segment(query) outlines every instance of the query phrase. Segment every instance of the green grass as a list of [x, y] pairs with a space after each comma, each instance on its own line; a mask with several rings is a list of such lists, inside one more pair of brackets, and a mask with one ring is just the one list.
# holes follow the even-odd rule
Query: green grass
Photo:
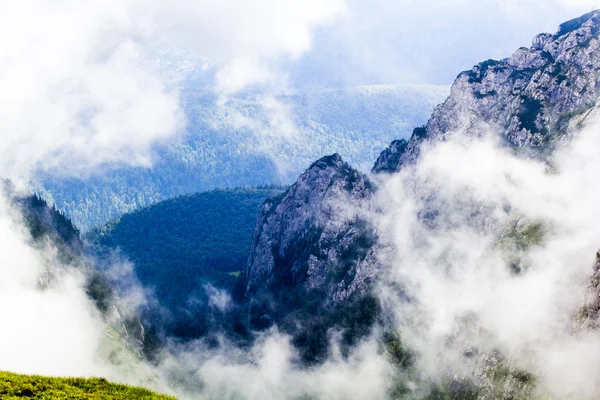
[[103, 378], [60, 378], [29, 375], [22, 375], [0, 371], [0, 396], [3, 400], [16, 399], [86, 399], [90, 400], [97, 399], [110, 400], [133, 399], [156, 400], [176, 400], [172, 397], [153, 393], [149, 390], [125, 385], [111, 383]]

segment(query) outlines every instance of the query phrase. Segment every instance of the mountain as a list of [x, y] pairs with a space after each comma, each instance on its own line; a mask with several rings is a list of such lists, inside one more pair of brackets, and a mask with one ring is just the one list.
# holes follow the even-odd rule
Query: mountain
[[[253, 292], [269, 287], [299, 286], [306, 290], [321, 289], [335, 281], [336, 287], [326, 287], [334, 298], [344, 298], [348, 286], [355, 285], [356, 273], [354, 262], [362, 262], [366, 256], [362, 250], [369, 247], [374, 239], [366, 234], [365, 218], [353, 211], [365, 208], [372, 194], [370, 183], [363, 175], [344, 163], [339, 155], [335, 154], [318, 160], [279, 198], [269, 200], [262, 206], [254, 237], [253, 248], [248, 267], [248, 291]], [[340, 269], [332, 272], [329, 267], [334, 261]], [[345, 282], [347, 286], [336, 286], [341, 281]]]
[[[415, 128], [410, 139], [397, 139], [381, 153], [373, 168], [373, 176], [367, 176], [346, 164], [338, 154], [317, 160], [280, 198], [267, 201], [263, 206], [258, 220], [247, 270], [246, 296], [254, 326], [286, 325], [286, 321], [295, 320], [294, 342], [308, 361], [319, 361], [327, 350], [330, 328], [335, 327], [349, 333], [357, 323], [363, 329], [353, 338], [368, 332], [371, 325], [379, 322], [385, 331], [385, 316], [380, 314], [382, 306], [371, 290], [387, 269], [374, 255], [385, 251], [385, 245], [366, 221], [369, 214], [377, 213], [376, 203], [372, 201], [378, 190], [378, 182], [388, 174], [392, 174], [417, 161], [422, 145], [445, 140], [450, 134], [477, 136], [493, 131], [501, 133], [501, 144], [524, 156], [547, 160], [552, 152], [570, 139], [573, 132], [598, 110], [600, 95], [600, 12], [596, 11], [561, 25], [557, 34], [543, 34], [536, 37], [531, 48], [520, 48], [508, 59], [486, 61], [459, 75], [451, 90], [450, 97], [436, 109], [426, 125]], [[455, 382], [432, 398], [530, 398], [533, 376], [514, 369], [499, 358], [482, 355], [488, 374], [475, 383], [479, 388], [462, 397], [455, 393], [461, 382]], [[525, 242], [534, 242], [540, 230], [534, 225], [525, 225], [518, 236]], [[433, 224], [439, 210], [425, 209], [420, 218]], [[597, 319], [598, 307], [597, 301], [582, 312]], [[343, 310], [362, 302], [370, 302], [368, 308], [362, 305], [347, 314]], [[334, 319], [339, 314], [350, 315], [349, 319]], [[597, 294], [597, 275], [591, 294]], [[520, 273], [516, 263], [514, 274]]]
[[[417, 159], [421, 143], [443, 139], [447, 133], [460, 131], [470, 135], [482, 134], [490, 127], [502, 132], [503, 143], [541, 157], [548, 154], [567, 137], [570, 130], [593, 110], [600, 96], [599, 51], [600, 13], [594, 12], [561, 25], [557, 34], [540, 34], [533, 40], [532, 48], [520, 48], [509, 58], [500, 61], [488, 60], [460, 74], [451, 89], [450, 97], [436, 109], [426, 125], [415, 129], [409, 140], [396, 140], [381, 154], [374, 167], [374, 172], [392, 172]], [[369, 254], [376, 240], [356, 210], [368, 213], [374, 188], [368, 177], [347, 165], [338, 154], [325, 157], [312, 164], [284, 194], [268, 201], [262, 206], [254, 236], [246, 276], [247, 294], [257, 298], [285, 287], [299, 288], [303, 291], [322, 291], [334, 303], [349, 297], [376, 274], [376, 267]], [[341, 104], [332, 100], [343, 95], [329, 91], [316, 96], [296, 96], [295, 103], [305, 109], [306, 121], [324, 120], [326, 126], [334, 126], [335, 121], [348, 121], [358, 108], [338, 108], [343, 117], [327, 119], [332, 113], [324, 104]], [[369, 98], [362, 87], [355, 96]], [[202, 102], [194, 101], [195, 107], [200, 111]], [[359, 129], [365, 129], [372, 124], [367, 121]], [[361, 126], [354, 117], [351, 123]], [[250, 102], [245, 107], [257, 106]], [[244, 108], [237, 104], [234, 109]]]
[[218, 190], [179, 197], [161, 202], [146, 208], [126, 214], [118, 219], [88, 233], [87, 238], [102, 251], [117, 251], [133, 263], [135, 273], [142, 284], [152, 290], [161, 306], [171, 314], [166, 318], [154, 314], [153, 326], [159, 326], [166, 334], [182, 338], [193, 338], [202, 336], [214, 328], [212, 320], [211, 297], [220, 295], [225, 302], [229, 295], [235, 297], [236, 283], [246, 267], [254, 228], [261, 204], [268, 198], [280, 195], [284, 190], [276, 187]]
[[423, 143], [443, 140], [448, 133], [460, 131], [475, 135], [492, 129], [501, 133], [503, 142], [506, 146], [518, 148], [540, 157], [550, 154], [565, 138], [570, 130], [597, 105], [600, 94], [600, 43], [597, 38], [600, 28], [600, 13], [595, 11], [561, 25], [557, 34], [541, 34], [534, 38], [532, 47], [519, 49], [509, 58], [500, 61], [488, 60], [460, 74], [451, 89], [450, 96], [443, 104], [437, 107], [426, 126], [415, 129], [410, 139], [396, 141], [380, 155], [373, 169], [375, 173], [399, 171], [406, 163], [413, 163], [418, 157], [420, 148]]
[[59, 178], [42, 175], [38, 188], [43, 197], [69, 216], [83, 232], [128, 212], [172, 197], [219, 188], [247, 187], [278, 183], [288, 184], [314, 160], [330, 153], [338, 152], [352, 163], [366, 170], [380, 151], [394, 138], [409, 136], [413, 126], [424, 123], [435, 106], [447, 96], [447, 88], [436, 86], [390, 86], [383, 85], [293, 94], [272, 98], [256, 94], [248, 94], [232, 97], [223, 105], [214, 94], [183, 88], [182, 96], [188, 127], [184, 137], [157, 148], [152, 168], [130, 168], [110, 169], [98, 175], [79, 178]]
[[[275, 188], [222, 190], [179, 197], [127, 214], [93, 231], [87, 235], [98, 263], [118, 252], [133, 261], [141, 282], [153, 288], [160, 304], [141, 318], [170, 338], [174, 349], [188, 348], [201, 349], [199, 357], [189, 357], [194, 375], [214, 369], [232, 381], [235, 373], [251, 397], [261, 397], [252, 379], [266, 374], [269, 388], [280, 382], [322, 384], [310, 374], [333, 371], [326, 375], [347, 384], [344, 368], [367, 369], [367, 378], [382, 373], [391, 384], [390, 398], [446, 399], [520, 399], [557, 398], [537, 391], [540, 380], [531, 372], [538, 364], [555, 364], [551, 371], [565, 373], [568, 386], [583, 382], [590, 394], [599, 389], [582, 370], [566, 371], [567, 365], [592, 366], [578, 361], [582, 350], [595, 349], [600, 308], [600, 252], [596, 257], [586, 299], [578, 299], [579, 315], [566, 315], [550, 284], [567, 276], [575, 282], [563, 289], [584, 288], [574, 276], [527, 270], [527, 255], [560, 248], [541, 257], [539, 263], [552, 264], [559, 251], [567, 255], [554, 266], [563, 270], [571, 263], [569, 249], [578, 238], [569, 229], [556, 235], [544, 221], [522, 220], [506, 195], [492, 207], [500, 216], [489, 214], [486, 201], [459, 186], [458, 195], [447, 196], [458, 205], [428, 200], [439, 187], [432, 176], [407, 176], [408, 186], [395, 187], [420, 192], [405, 198], [420, 203], [408, 212], [415, 226], [394, 226], [407, 241], [393, 249], [377, 223], [379, 217], [405, 219], [395, 214], [381, 214], [381, 200], [396, 200], [378, 196], [404, 167], [410, 173], [423, 148], [459, 135], [474, 138], [496, 132], [500, 143], [524, 159], [537, 159], [535, 174], [554, 176], [552, 153], [570, 140], [578, 129], [600, 110], [600, 12], [593, 12], [561, 25], [557, 33], [537, 35], [531, 48], [521, 48], [509, 59], [484, 62], [458, 76], [448, 99], [434, 111], [426, 125], [417, 124], [410, 139], [397, 138], [381, 153], [370, 174], [352, 167], [337, 153], [316, 158], [287, 190]], [[35, 245], [49, 241], [64, 249], [64, 262], [90, 272], [86, 288], [103, 316], [118, 314], [118, 296], [101, 267], [79, 257], [89, 250], [71, 221], [39, 197], [14, 200], [21, 207]], [[134, 315], [128, 321], [118, 315], [111, 324], [118, 342], [141, 358], [148, 339], [145, 329]], [[386, 251], [416, 251], [410, 246], [419, 247], [416, 256], [401, 261], [406, 274], [391, 283], [382, 281], [389, 266], [384, 260]], [[244, 125], [265, 111], [256, 101], [238, 98], [229, 103], [228, 111]], [[412, 337], [413, 342], [432, 346], [413, 349], [405, 347], [398, 320], [406, 316], [417, 327], [407, 335], [431, 337], [430, 341]], [[251, 344], [286, 333], [300, 356], [276, 343], [268, 350]], [[350, 351], [360, 344], [373, 345], [368, 351], [392, 362], [391, 369], [379, 369], [372, 359]], [[567, 331], [541, 336], [534, 325], [546, 326], [547, 320], [557, 320]], [[265, 117], [265, 136], [253, 144], [268, 145], [285, 152], [269, 133], [269, 118]], [[221, 345], [233, 356], [218, 354], [219, 362], [203, 363], [204, 358]], [[293, 101], [318, 113], [329, 101], [313, 104], [300, 96]], [[201, 102], [193, 100], [197, 113], [213, 123], [224, 114], [208, 115]], [[431, 280], [419, 298], [406, 290], [409, 285], [419, 286]], [[339, 108], [353, 123], [361, 126], [351, 108]], [[538, 294], [552, 305], [550, 314], [534, 299]], [[124, 189], [146, 184], [141, 181], [119, 181]], [[218, 381], [230, 398], [239, 395]], [[456, 269], [454, 264], [472, 264], [474, 269]], [[414, 362], [426, 352], [424, 368]], [[103, 209], [105, 218], [121, 206]], [[487, 267], [488, 255], [492, 271], [479, 271], [480, 264]], [[456, 295], [459, 312], [453, 312], [451, 303]], [[543, 318], [523, 321], [534, 314], [544, 314]], [[242, 134], [232, 138], [247, 146]], [[195, 150], [188, 153], [190, 160], [202, 153]], [[467, 286], [461, 284], [461, 274], [470, 279]], [[521, 316], [507, 312], [527, 308]], [[335, 386], [326, 395], [340, 396]], [[577, 225], [590, 216], [578, 214]], [[586, 345], [575, 354], [567, 347], [576, 347]], [[462, 237], [456, 241], [444, 239], [455, 234]], [[565, 196], [550, 198], [564, 204]], [[561, 398], [596, 398], [565, 395]], [[509, 343], [517, 335], [523, 342]], [[289, 354], [290, 364], [280, 363]], [[581, 333], [581, 325], [593, 329]], [[259, 366], [256, 376], [248, 371]], [[475, 235], [487, 236], [480, 243]]]
[[353, 169], [337, 154], [319, 159], [281, 196], [266, 201], [261, 208], [252, 244], [252, 249], [246, 273], [246, 294], [250, 317], [250, 326], [255, 329], [267, 328], [273, 324], [294, 336], [295, 343], [301, 350], [303, 359], [309, 363], [326, 358], [329, 329], [335, 327], [345, 330], [343, 342], [349, 346], [368, 333], [377, 316], [377, 302], [371, 298], [356, 299], [351, 295], [359, 288], [365, 288], [372, 275], [372, 254], [369, 250], [377, 240], [365, 217], [354, 210], [366, 210], [372, 194], [371, 184], [363, 174]]
[[63, 259], [74, 259], [81, 255], [83, 251], [83, 243], [81, 239], [79, 230], [73, 225], [71, 220], [53, 206], [49, 206], [43, 199], [36, 195], [30, 195], [32, 196], [18, 197], [13, 198], [15, 203], [22, 213], [32, 239], [35, 242], [39, 242], [47, 238], [57, 247]]

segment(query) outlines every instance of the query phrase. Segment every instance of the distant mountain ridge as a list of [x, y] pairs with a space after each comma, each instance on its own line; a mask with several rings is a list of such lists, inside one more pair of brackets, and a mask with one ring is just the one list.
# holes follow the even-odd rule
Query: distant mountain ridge
[[[45, 199], [56, 204], [57, 208], [66, 213], [83, 232], [104, 223], [122, 214], [172, 197], [219, 188], [249, 187], [270, 184], [289, 184], [316, 159], [328, 154], [338, 152], [354, 165], [367, 171], [381, 150], [394, 138], [409, 136], [413, 126], [424, 123], [435, 106], [447, 96], [448, 88], [437, 86], [401, 86], [381, 85], [293, 94], [273, 99], [265, 98], [258, 94], [246, 94], [231, 98], [221, 108], [217, 104], [218, 99], [214, 94], [184, 89], [183, 98], [188, 125], [186, 137], [158, 149], [153, 168], [121, 168], [84, 179], [63, 179], [47, 177], [41, 179], [38, 188]], [[297, 132], [281, 132], [282, 125]]]

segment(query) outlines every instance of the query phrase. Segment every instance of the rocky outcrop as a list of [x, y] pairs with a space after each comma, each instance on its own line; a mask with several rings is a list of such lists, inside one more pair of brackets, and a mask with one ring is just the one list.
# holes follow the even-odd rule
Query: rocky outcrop
[[395, 142], [383, 152], [375, 164], [373, 171], [377, 173], [399, 171], [403, 165], [416, 162], [422, 143], [429, 141], [442, 140], [451, 133], [481, 134], [489, 131], [498, 132], [507, 146], [530, 149], [537, 156], [548, 155], [579, 119], [595, 106], [600, 96], [600, 11], [595, 11], [561, 25], [557, 34], [542, 34], [533, 39], [532, 47], [518, 49], [511, 57], [500, 61], [488, 60], [460, 74], [452, 87], [450, 97], [435, 110], [426, 127], [416, 129], [407, 144]]
[[409, 143], [405, 138], [400, 140], [396, 140], [391, 143], [390, 146], [383, 151], [377, 160], [372, 170], [378, 173], [385, 172], [392, 173], [396, 171], [396, 166], [399, 165], [401, 157], [405, 152]]
[[[376, 202], [371, 200], [374, 190], [366, 177], [351, 168], [336, 154], [315, 162], [284, 195], [263, 204], [258, 220], [246, 274], [246, 295], [253, 327], [266, 327], [274, 323], [294, 337], [294, 343], [317, 354], [321, 345], [328, 342], [327, 330], [339, 322], [330, 316], [349, 315], [344, 329], [365, 325], [358, 319], [378, 313], [378, 304], [354, 301], [368, 298], [370, 284], [383, 274], [384, 265], [375, 255], [385, 257], [386, 247], [367, 223]], [[560, 26], [559, 33], [538, 35], [530, 48], [520, 48], [509, 59], [484, 62], [459, 75], [446, 102], [437, 108], [426, 126], [415, 129], [410, 140], [396, 140], [381, 155], [372, 170], [376, 173], [393, 173], [418, 159], [423, 144], [444, 140], [453, 134], [472, 135], [497, 134], [504, 145], [521, 149], [535, 157], [545, 158], [570, 137], [571, 132], [600, 111], [600, 12], [594, 12]], [[485, 390], [500, 385], [505, 389], [502, 399], [530, 390], [529, 376], [496, 359], [482, 370], [485, 379], [478, 383]], [[597, 321], [599, 313], [600, 260], [591, 287], [592, 298], [581, 311], [589, 321]], [[519, 253], [526, 244], [518, 241], [525, 231], [534, 236], [539, 229], [532, 226], [517, 233], [514, 245], [516, 260], [511, 266], [516, 274], [521, 272]], [[352, 303], [359, 305], [347, 314], [339, 310]], [[436, 209], [421, 214], [433, 222]], [[316, 359], [309, 354], [304, 359]]]
[[327, 300], [340, 301], [366, 285], [369, 277], [374, 275], [375, 263], [369, 251], [375, 242], [372, 230], [367, 224], [365, 216], [368, 211], [372, 192], [371, 184], [362, 174], [348, 166], [338, 154], [319, 159], [282, 195], [263, 204], [258, 220], [247, 270], [247, 293], [253, 295], [261, 291], [280, 291], [301, 290], [306, 293], [319, 291]]
[[596, 254], [596, 260], [593, 269], [594, 273], [590, 279], [590, 284], [587, 292], [585, 301], [579, 312], [577, 318], [578, 328], [587, 328], [598, 329], [600, 326], [599, 316], [600, 318], [600, 249]]
[[335, 154], [314, 162], [285, 193], [264, 203], [258, 219], [246, 274], [246, 302], [251, 330], [269, 328], [275, 323], [281, 331], [290, 335], [302, 362], [309, 365], [326, 361], [334, 332], [342, 334], [334, 339], [340, 346], [339, 350], [344, 354], [370, 333], [380, 314], [380, 303], [368, 289], [380, 273], [381, 265], [375, 256], [376, 235], [368, 222], [373, 193], [373, 189], [366, 177], [346, 164], [339, 155]]

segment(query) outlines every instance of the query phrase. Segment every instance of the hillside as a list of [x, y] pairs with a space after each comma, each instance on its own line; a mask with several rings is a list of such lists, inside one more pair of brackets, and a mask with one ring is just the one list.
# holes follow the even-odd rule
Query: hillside
[[[31, 343], [39, 338], [38, 330], [42, 329], [44, 333], [43, 347], [51, 347], [55, 353], [48, 360], [40, 359], [46, 368], [38, 368], [35, 372], [47, 374], [116, 376], [128, 382], [143, 385], [154, 385], [159, 376], [145, 364], [146, 345], [154, 338], [144, 330], [136, 309], [122, 301], [122, 284], [108, 274], [111, 265], [99, 258], [92, 257], [78, 231], [67, 217], [35, 195], [28, 196], [13, 191], [11, 185], [7, 184], [3, 193], [13, 210], [11, 218], [23, 228], [23, 246], [37, 257], [26, 266], [36, 268], [29, 276], [29, 280], [18, 279], [23, 276], [13, 272], [5, 275], [5, 280], [29, 295], [35, 305], [30, 309], [16, 314], [4, 313], [6, 326], [19, 327], [23, 329], [18, 334], [25, 346], [13, 354], [14, 337], [3, 340], [3, 355], [9, 353], [15, 358], [3, 357], [3, 370], [23, 370], [23, 361], [32, 358], [38, 359], [40, 348]], [[161, 398], [148, 395], [140, 389], [113, 386], [108, 387], [105, 381], [63, 380], [41, 382], [39, 377], [20, 377], [0, 373], [0, 399], [15, 396], [35, 398]], [[89, 357], [88, 361], [73, 370], [64, 372], [56, 365], [65, 365], [60, 358], [74, 348], [83, 357]], [[70, 341], [62, 344], [57, 338], [69, 336], [73, 330], [85, 338], [84, 347]], [[56, 301], [56, 293], [73, 296], [76, 300], [65, 305]], [[77, 278], [78, 285], [69, 289], [62, 284], [70, 278]], [[27, 329], [22, 326], [23, 319], [30, 320], [36, 329]], [[5, 299], [14, 299], [14, 292], [4, 289]], [[32, 390], [33, 396], [22, 392], [24, 387]], [[54, 302], [52, 306], [44, 309], [43, 302]], [[60, 319], [61, 315], [69, 315], [68, 323]], [[87, 397], [81, 390], [91, 391]], [[88, 324], [82, 333], [81, 324]], [[135, 380], [129, 379], [122, 376], [134, 376]], [[103, 368], [97, 368], [95, 363], [102, 364]], [[71, 393], [74, 397], [60, 397]], [[107, 371], [112, 369], [114, 374], [110, 375]], [[72, 389], [66, 386], [75, 385]]]
[[399, 86], [384, 85], [293, 94], [272, 100], [263, 98], [258, 94], [233, 97], [223, 106], [218, 106], [216, 96], [210, 93], [188, 90], [182, 94], [188, 124], [185, 136], [156, 150], [152, 168], [121, 168], [85, 178], [42, 177], [38, 191], [69, 216], [83, 232], [128, 212], [177, 196], [220, 188], [244, 187], [278, 183], [289, 184], [316, 159], [338, 151], [348, 162], [367, 170], [377, 156], [393, 138], [409, 137], [412, 127], [425, 123], [433, 108], [447, 97], [447, 88], [436, 86]]
[[179, 336], [200, 336], [206, 328], [201, 316], [207, 313], [208, 294], [206, 284], [231, 292], [238, 278], [246, 267], [254, 228], [260, 207], [264, 200], [282, 193], [282, 188], [267, 188], [219, 190], [180, 197], [161, 202], [141, 210], [126, 214], [114, 221], [89, 233], [88, 238], [91, 242], [104, 248], [119, 250], [121, 254], [133, 262], [135, 271], [142, 284], [153, 289], [161, 305], [176, 315], [175, 320], [167, 330]]
[[149, 390], [131, 386], [111, 383], [102, 378], [68, 378], [46, 377], [31, 375], [23, 375], [5, 372], [0, 372], [0, 397], [7, 400], [12, 399], [79, 399], [128, 400], [132, 399], [155, 400], [174, 400], [174, 397], [154, 393]]

